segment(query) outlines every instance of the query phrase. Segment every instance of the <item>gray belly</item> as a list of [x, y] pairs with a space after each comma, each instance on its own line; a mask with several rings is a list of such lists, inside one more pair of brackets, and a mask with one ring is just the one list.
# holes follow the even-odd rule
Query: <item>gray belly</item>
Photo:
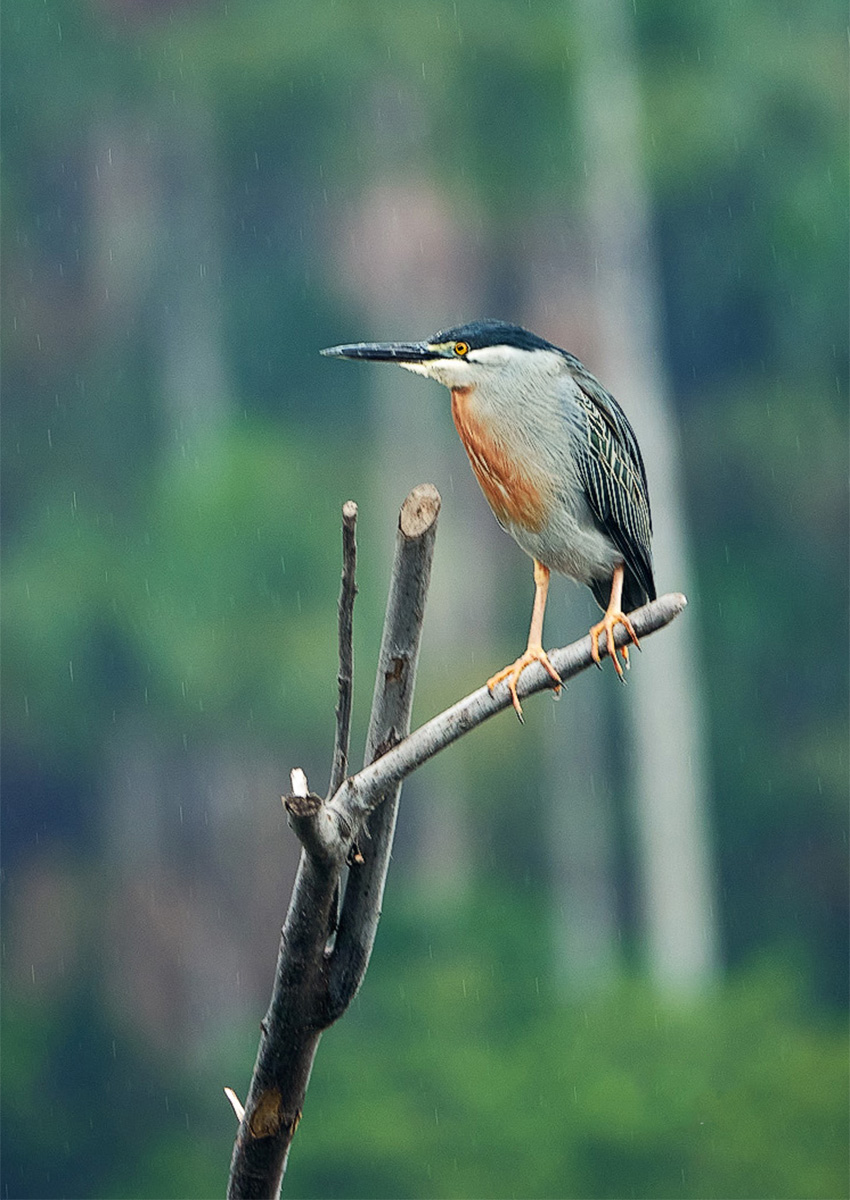
[[608, 536], [597, 527], [582, 497], [575, 506], [576, 512], [564, 504], [557, 505], [545, 526], [536, 533], [517, 525], [506, 525], [507, 529], [525, 552], [551, 569], [584, 584], [590, 584], [592, 580], [610, 578], [617, 563], [622, 561], [622, 556]]

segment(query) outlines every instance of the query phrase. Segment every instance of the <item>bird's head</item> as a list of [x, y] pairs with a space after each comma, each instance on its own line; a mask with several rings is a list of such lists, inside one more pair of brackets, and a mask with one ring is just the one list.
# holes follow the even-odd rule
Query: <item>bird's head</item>
[[495, 320], [481, 320], [443, 331], [426, 341], [405, 343], [359, 343], [336, 346], [320, 351], [327, 356], [395, 363], [407, 369], [434, 379], [450, 388], [476, 387], [519, 372], [527, 376], [529, 372], [550, 374], [563, 370], [565, 354], [557, 347], [519, 326]]

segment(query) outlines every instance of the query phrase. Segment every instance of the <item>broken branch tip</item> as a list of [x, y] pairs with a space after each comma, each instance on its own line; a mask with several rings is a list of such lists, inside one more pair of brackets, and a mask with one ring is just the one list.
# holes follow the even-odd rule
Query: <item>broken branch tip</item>
[[241, 1125], [245, 1110], [234, 1090], [226, 1085], [223, 1089], [225, 1095], [230, 1103], [233, 1110]]
[[298, 797], [306, 797], [309, 793], [308, 781], [305, 772], [300, 768], [295, 768], [290, 771], [292, 795]]

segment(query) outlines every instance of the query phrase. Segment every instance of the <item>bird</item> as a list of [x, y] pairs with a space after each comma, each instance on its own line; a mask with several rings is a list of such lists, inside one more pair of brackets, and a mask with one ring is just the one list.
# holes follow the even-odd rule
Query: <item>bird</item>
[[[460, 325], [418, 342], [351, 343], [322, 349], [324, 356], [392, 363], [439, 382], [451, 391], [451, 414], [476, 478], [498, 522], [532, 559], [535, 594], [526, 651], [486, 681], [490, 692], [506, 681], [515, 712], [523, 720], [517, 687], [522, 672], [533, 662], [541, 663], [558, 692], [562, 681], [542, 645], [543, 621], [552, 570], [589, 586], [604, 615], [590, 630], [592, 659], [601, 668], [600, 636], [606, 634], [606, 648], [620, 679], [624, 677], [612, 634], [622, 624], [635, 647], [640, 645], [628, 613], [656, 596], [651, 549], [652, 526], [647, 477], [637, 438], [621, 406], [576, 356], [518, 325], [488, 318]], [[627, 642], [619, 649], [625, 665], [630, 666]]]

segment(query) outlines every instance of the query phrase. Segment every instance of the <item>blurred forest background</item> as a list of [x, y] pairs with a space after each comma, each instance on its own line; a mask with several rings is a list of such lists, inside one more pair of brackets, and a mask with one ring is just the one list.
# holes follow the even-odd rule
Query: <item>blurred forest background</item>
[[[524, 729], [507, 713], [430, 764], [407, 784], [373, 967], [351, 1012], [323, 1039], [284, 1190], [302, 1197], [838, 1197], [848, 1195], [847, 914], [848, 263], [847, 14], [844, 0], [456, 0], [246, 0], [5, 0], [2, 11], [3, 383], [3, 1197], [205, 1197], [223, 1195], [235, 1125], [221, 1085], [246, 1093], [297, 852], [278, 798], [296, 764], [323, 791], [332, 748], [341, 503], [360, 502], [354, 747], [363, 742], [398, 507], [411, 485], [432, 480], [444, 496], [414, 723], [473, 689], [524, 646], [532, 592], [530, 563], [498, 529], [470, 474], [441, 388], [397, 371], [322, 360], [318, 348], [343, 341], [419, 337], [481, 315], [519, 321], [580, 355], [632, 415], [646, 455], [655, 510], [659, 591], [686, 590], [691, 604], [674, 626], [649, 640], [622, 689], [609, 669], [527, 703]], [[587, 632], [590, 596], [562, 580], [554, 584], [545, 641], [559, 646]]]

